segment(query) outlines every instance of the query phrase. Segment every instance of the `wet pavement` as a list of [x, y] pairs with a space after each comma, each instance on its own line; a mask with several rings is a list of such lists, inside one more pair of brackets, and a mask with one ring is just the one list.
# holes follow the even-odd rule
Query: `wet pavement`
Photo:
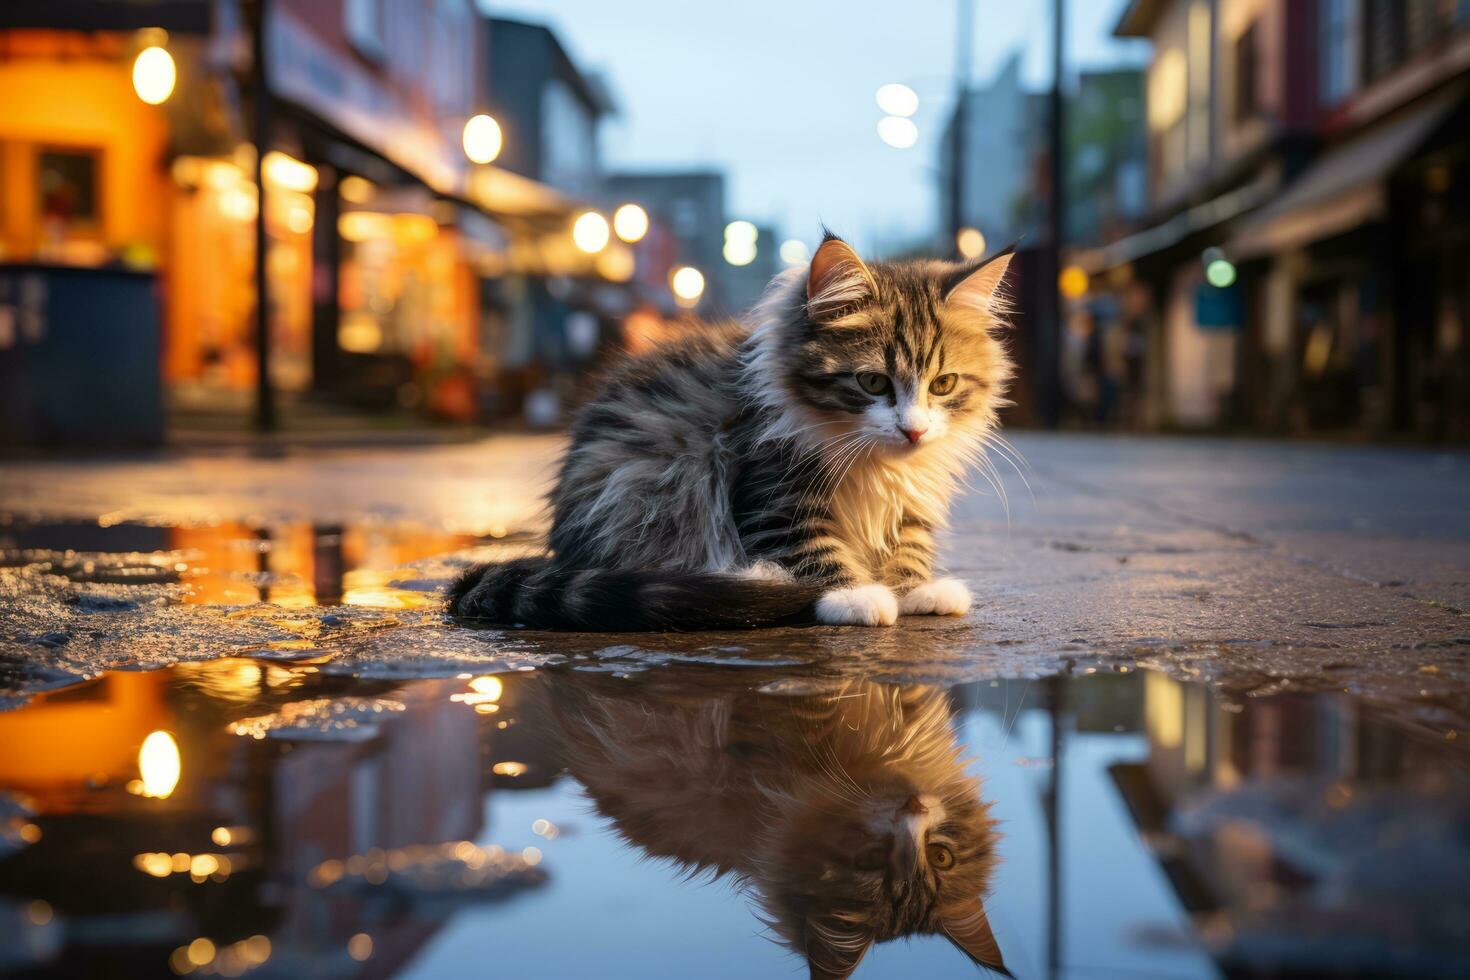
[[[1026, 465], [960, 502], [945, 560], [981, 597], [967, 620], [909, 619], [893, 630], [822, 628], [735, 634], [585, 636], [457, 629], [439, 612], [437, 591], [464, 563], [534, 549], [554, 439], [509, 438], [482, 445], [261, 458], [224, 454], [93, 463], [29, 463], [0, 469], [0, 799], [0, 974], [51, 976], [786, 976], [802, 965], [778, 940], [800, 926], [789, 895], [854, 916], [874, 903], [844, 873], [822, 885], [801, 877], [830, 847], [862, 864], [875, 813], [897, 812], [908, 798], [942, 801], [959, 877], [996, 866], [985, 911], [1006, 966], [1018, 977], [1188, 977], [1240, 973], [1429, 976], [1470, 974], [1470, 753], [1470, 522], [1464, 503], [1470, 457], [1427, 451], [1209, 441], [1026, 436], [1015, 440]], [[856, 976], [975, 975], [960, 943], [927, 935], [874, 946]]]

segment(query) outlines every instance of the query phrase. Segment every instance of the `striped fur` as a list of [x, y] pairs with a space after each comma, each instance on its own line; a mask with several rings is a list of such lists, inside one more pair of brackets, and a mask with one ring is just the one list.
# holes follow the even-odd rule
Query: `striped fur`
[[[497, 623], [576, 629], [698, 629], [819, 621], [884, 625], [893, 622], [907, 595], [931, 580], [936, 535], [944, 526], [951, 497], [971, 465], [981, 464], [1012, 367], [996, 334], [1005, 314], [997, 291], [1009, 256], [966, 267], [940, 262], [864, 263], [840, 240], [829, 236], [808, 268], [793, 270], [775, 280], [749, 326], [717, 326], [652, 355], [625, 361], [577, 417], [551, 498], [552, 524], [547, 558], [473, 569], [450, 591], [452, 612]], [[945, 603], [917, 601], [904, 611], [957, 613], [963, 586], [950, 582]], [[873, 374], [886, 379], [884, 391], [872, 393]]]

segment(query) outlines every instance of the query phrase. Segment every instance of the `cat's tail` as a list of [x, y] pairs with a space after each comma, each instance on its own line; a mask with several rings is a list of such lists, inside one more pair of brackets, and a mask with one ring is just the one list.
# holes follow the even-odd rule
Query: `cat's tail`
[[651, 570], [563, 569], [544, 556], [471, 567], [451, 586], [448, 596], [448, 610], [457, 617], [501, 625], [522, 625], [533, 628], [590, 631], [680, 631], [744, 629], [813, 623], [822, 588], [813, 584], [745, 577], [737, 574], [666, 572]]

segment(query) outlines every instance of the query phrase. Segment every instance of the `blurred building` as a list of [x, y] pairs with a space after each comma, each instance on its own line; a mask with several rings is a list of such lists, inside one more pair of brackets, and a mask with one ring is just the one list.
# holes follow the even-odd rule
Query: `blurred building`
[[1147, 139], [1144, 124], [1144, 73], [1136, 67], [1080, 72], [1066, 116], [1067, 166], [1067, 241], [1073, 246], [1114, 241], [1133, 230], [1148, 209]]
[[[961, 227], [977, 228], [992, 246], [1001, 247], [1035, 230], [1033, 167], [1043, 144], [1045, 115], [1035, 113], [1037, 96], [1024, 90], [1021, 78], [1021, 51], [1013, 52], [989, 86], [969, 89], [951, 113], [941, 138], [939, 188], [940, 216], [939, 227], [946, 229], [946, 252]], [[957, 151], [956, 140], [963, 141]]]
[[615, 172], [606, 176], [605, 189], [612, 198], [637, 201], [645, 207], [653, 220], [667, 229], [675, 243], [680, 260], [698, 270], [704, 278], [704, 290], [694, 309], [704, 316], [731, 315], [737, 311], [731, 303], [732, 293], [726, 278], [727, 265], [723, 258], [723, 230], [727, 224], [725, 175], [717, 171]]
[[[312, 421], [343, 410], [467, 421], [521, 408], [518, 374], [528, 363], [555, 373], [590, 361], [615, 319], [627, 312], [634, 261], [630, 247], [612, 237], [601, 247], [579, 247], [571, 230], [577, 217], [601, 202], [596, 126], [611, 104], [600, 86], [577, 71], [548, 30], [530, 25], [486, 20], [469, 0], [274, 0], [260, 36], [269, 88], [264, 161], [269, 379], [289, 419]], [[8, 440], [117, 442], [161, 438], [164, 391], [176, 419], [235, 427], [249, 418], [256, 391], [255, 224], [260, 205], [254, 179], [257, 95], [255, 3], [188, 1], [7, 5], [0, 13], [0, 373], [15, 394], [0, 402]], [[487, 110], [503, 115], [497, 137], [473, 148], [499, 160], [471, 163], [465, 122]], [[124, 430], [117, 420], [151, 420]]]
[[1457, 438], [1470, 436], [1470, 351], [1463, 336], [1470, 302], [1465, 275], [1470, 214], [1467, 204], [1466, 76], [1470, 69], [1470, 8], [1463, 4], [1329, 0], [1272, 3], [1261, 0], [1136, 0], [1127, 6], [1115, 33], [1154, 42], [1147, 86], [1150, 215], [1139, 232], [1083, 258], [1095, 288], [1135, 298], [1148, 347], [1147, 422], [1186, 426], [1236, 424], [1294, 432], [1354, 429], [1370, 433], [1397, 430]]
[[[1011, 348], [1018, 367], [1007, 424], [1042, 423], [1060, 408], [1065, 421], [1081, 422], [1122, 417], [1131, 407], [1122, 395], [1124, 377], [1132, 370], [1127, 349], [1138, 347], [1122, 327], [1093, 330], [1094, 321], [1119, 322], [1117, 300], [1100, 297], [1101, 310], [1080, 309], [1057, 345], [1041, 334], [1057, 273], [1049, 247], [1048, 211], [1052, 163], [1048, 146], [1048, 95], [1027, 90], [1021, 80], [1021, 54], [1010, 57], [989, 87], [970, 89], [948, 119], [941, 145], [939, 183], [942, 228], [948, 229], [939, 251], [969, 255], [1015, 245], [1017, 253], [1010, 278], [1014, 330]], [[1068, 100], [1065, 121], [1065, 181], [1068, 197], [1066, 243], [1094, 245], [1118, 239], [1134, 228], [1147, 209], [1147, 165], [1141, 70], [1127, 67], [1081, 73]], [[1059, 373], [1059, 392], [1047, 379]]]

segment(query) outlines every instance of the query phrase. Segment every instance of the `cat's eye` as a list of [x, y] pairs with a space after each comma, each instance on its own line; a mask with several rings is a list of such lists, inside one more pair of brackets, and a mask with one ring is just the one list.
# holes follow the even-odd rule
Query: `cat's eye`
[[865, 849], [858, 853], [855, 860], [855, 865], [859, 870], [868, 871], [880, 870], [886, 865], [888, 855], [886, 849], [880, 846], [873, 846]]
[[873, 395], [880, 395], [886, 393], [890, 388], [891, 384], [889, 378], [884, 374], [877, 372], [858, 372], [855, 377], [860, 387], [866, 392]]
[[929, 863], [934, 869], [944, 870], [953, 866], [956, 860], [954, 852], [948, 847], [942, 844], [933, 843], [926, 845], [926, 856]]
[[935, 395], [941, 396], [950, 394], [956, 387], [959, 375], [952, 373], [947, 373], [934, 378], [929, 387], [930, 392]]

